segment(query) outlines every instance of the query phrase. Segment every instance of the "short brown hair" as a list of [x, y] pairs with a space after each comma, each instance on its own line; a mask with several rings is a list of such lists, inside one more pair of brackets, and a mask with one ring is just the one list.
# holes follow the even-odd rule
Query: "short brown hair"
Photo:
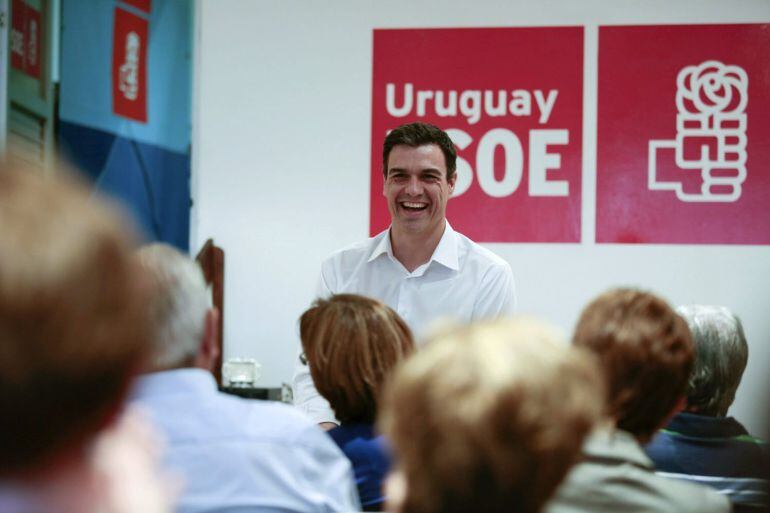
[[0, 429], [0, 475], [11, 476], [34, 472], [45, 467], [50, 460], [80, 449], [116, 412], [124, 396], [129, 378], [139, 367], [149, 345], [144, 312], [141, 307], [146, 293], [138, 269], [131, 263], [132, 239], [117, 212], [84, 187], [65, 177], [57, 170], [57, 179], [46, 179], [32, 170], [6, 167], [0, 163], [0, 411], [3, 417]]
[[619, 428], [629, 432], [642, 441], [649, 439], [674, 408], [684, 393], [694, 360], [693, 342], [686, 322], [662, 299], [650, 293], [631, 289], [615, 289], [604, 293], [590, 303], [582, 313], [574, 333], [573, 342], [577, 346], [586, 348], [596, 354], [601, 362], [608, 386], [608, 414], [615, 419]]
[[338, 420], [344, 423], [353, 422], [374, 423], [382, 385], [397, 363], [413, 351], [414, 345], [411, 331], [402, 319], [391, 308], [377, 300], [353, 294], [339, 294], [326, 299], [319, 299], [300, 317], [300, 337], [314, 383], [319, 393], [328, 400]]
[[443, 153], [446, 166], [446, 177], [447, 181], [451, 180], [456, 171], [456, 163], [457, 155], [455, 146], [448, 134], [438, 127], [429, 123], [414, 122], [402, 125], [393, 130], [386, 136], [383, 146], [383, 174], [387, 178], [388, 168], [388, 161], [390, 153], [395, 146], [402, 145], [416, 147], [433, 144], [437, 145]]
[[385, 395], [381, 427], [392, 442], [399, 468], [406, 480], [406, 496], [401, 508], [403, 513], [538, 512], [580, 454], [582, 441], [598, 420], [604, 407], [602, 385], [592, 358], [588, 354], [564, 344], [549, 326], [527, 319], [500, 319], [456, 329], [435, 336], [397, 371]]

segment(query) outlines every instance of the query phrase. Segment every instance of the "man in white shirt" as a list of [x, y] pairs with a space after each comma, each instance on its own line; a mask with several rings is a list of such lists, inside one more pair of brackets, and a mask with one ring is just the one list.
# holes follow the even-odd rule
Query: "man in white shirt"
[[223, 512], [227, 511], [316, 513], [358, 511], [360, 506], [350, 463], [332, 440], [316, 425], [290, 406], [278, 403], [244, 399], [219, 392], [211, 370], [218, 353], [216, 325], [218, 312], [209, 306], [206, 287], [201, 270], [193, 261], [167, 245], [155, 244], [139, 250], [137, 258], [154, 288], [148, 308], [152, 314], [154, 352], [149, 372], [139, 378], [132, 395], [132, 402], [148, 412], [153, 423], [166, 438], [165, 465], [185, 481], [176, 513]]
[[[409, 325], [419, 340], [433, 322], [444, 317], [465, 322], [512, 313], [515, 307], [514, 281], [510, 267], [507, 262], [452, 229], [445, 217], [447, 203], [454, 189], [456, 178], [456, 150], [449, 136], [439, 128], [426, 123], [410, 123], [396, 128], [386, 137], [383, 148], [384, 195], [391, 215], [391, 227], [372, 238], [336, 252], [323, 262], [318, 287], [318, 297], [339, 293], [355, 293], [380, 299], [400, 314]], [[336, 420], [328, 404], [316, 391], [307, 367], [299, 358], [295, 367], [294, 383], [295, 405], [325, 427]]]

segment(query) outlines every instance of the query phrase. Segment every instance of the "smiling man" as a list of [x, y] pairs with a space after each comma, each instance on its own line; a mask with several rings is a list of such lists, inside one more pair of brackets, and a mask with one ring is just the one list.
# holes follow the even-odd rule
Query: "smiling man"
[[[322, 297], [340, 293], [355, 293], [380, 299], [396, 311], [409, 325], [419, 340], [433, 321], [444, 318], [465, 322], [513, 313], [515, 305], [514, 282], [510, 267], [506, 261], [453, 230], [446, 218], [446, 205], [453, 191], [456, 179], [456, 149], [448, 135], [436, 126], [423, 123], [409, 123], [394, 129], [385, 139], [383, 149], [384, 194], [391, 217], [391, 227], [378, 235], [332, 254], [322, 265], [317, 294]], [[337, 422], [328, 404], [316, 391], [304, 360], [299, 358], [295, 368], [294, 383], [295, 404], [319, 423]]]

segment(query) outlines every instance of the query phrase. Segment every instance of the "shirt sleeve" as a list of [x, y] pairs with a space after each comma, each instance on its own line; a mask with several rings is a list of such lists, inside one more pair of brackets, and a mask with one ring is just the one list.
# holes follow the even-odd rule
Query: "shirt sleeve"
[[302, 364], [298, 353], [295, 364], [293, 379], [293, 384], [294, 406], [307, 415], [316, 423], [327, 422], [331, 422], [339, 424], [329, 404], [317, 391], [315, 387], [307, 365]]
[[[294, 406], [307, 415], [316, 423], [327, 422], [331, 422], [339, 424], [329, 404], [317, 391], [313, 382], [308, 366], [301, 361], [302, 348], [300, 343], [295, 360], [292, 384]], [[327, 284], [322, 271], [318, 281], [316, 297], [329, 297], [332, 293]]]
[[298, 478], [304, 490], [316, 496], [313, 502], [317, 507], [316, 511], [323, 512], [350, 512], [361, 511], [360, 502], [352, 468], [350, 462], [328, 435], [316, 426], [309, 426], [304, 432], [301, 443], [295, 446], [305, 453], [301, 459], [301, 466], [298, 470], [299, 474]]
[[478, 294], [474, 305], [473, 320], [492, 318], [514, 314], [516, 309], [515, 284], [511, 269], [506, 261], [498, 265], [491, 266], [480, 280]]

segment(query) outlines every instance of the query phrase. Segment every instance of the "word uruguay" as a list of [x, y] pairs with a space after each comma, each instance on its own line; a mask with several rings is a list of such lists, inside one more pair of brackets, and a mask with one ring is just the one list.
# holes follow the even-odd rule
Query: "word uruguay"
[[545, 94], [543, 90], [534, 89], [531, 94], [528, 90], [518, 89], [509, 92], [504, 90], [465, 90], [460, 92], [453, 90], [448, 91], [436, 90], [415, 90], [412, 83], [404, 83], [401, 106], [396, 106], [396, 85], [389, 82], [386, 86], [386, 107], [389, 114], [394, 117], [405, 117], [411, 115], [413, 108], [416, 116], [425, 116], [430, 104], [438, 117], [457, 117], [458, 109], [471, 125], [479, 121], [483, 113], [491, 117], [501, 117], [509, 114], [515, 116], [532, 116], [533, 104], [533, 96], [539, 114], [538, 121], [541, 125], [547, 122], [552, 112], [559, 90], [552, 89]]

